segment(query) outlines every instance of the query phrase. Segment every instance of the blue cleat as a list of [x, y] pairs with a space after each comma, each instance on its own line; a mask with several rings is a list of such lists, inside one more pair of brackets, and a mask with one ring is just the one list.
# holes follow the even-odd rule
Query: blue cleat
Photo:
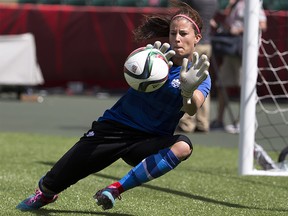
[[18, 209], [22, 211], [28, 211], [37, 210], [42, 207], [50, 203], [52, 203], [56, 201], [58, 197], [58, 195], [55, 195], [51, 198], [49, 198], [45, 197], [43, 193], [38, 189], [37, 189], [35, 193], [35, 194], [32, 195], [18, 204], [16, 207], [16, 209]]

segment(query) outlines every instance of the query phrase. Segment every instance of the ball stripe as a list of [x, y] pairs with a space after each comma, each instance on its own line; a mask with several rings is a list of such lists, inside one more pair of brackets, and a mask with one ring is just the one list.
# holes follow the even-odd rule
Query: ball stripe
[[146, 92], [146, 90], [148, 86], [152, 86], [155, 90], [156, 89], [159, 87], [160, 84], [162, 86], [165, 81], [166, 83], [167, 77], [164, 78], [160, 79], [161, 80], [152, 81], [148, 81], [140, 83], [138, 87], [138, 91]]

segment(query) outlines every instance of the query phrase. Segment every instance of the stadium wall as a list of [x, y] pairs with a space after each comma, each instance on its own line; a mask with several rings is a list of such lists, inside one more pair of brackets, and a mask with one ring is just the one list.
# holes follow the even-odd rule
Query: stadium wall
[[[163, 8], [115, 7], [76, 6], [66, 5], [13, 4], [0, 4], [0, 35], [11, 35], [29, 32], [35, 36], [37, 57], [45, 82], [44, 87], [66, 86], [70, 82], [82, 82], [87, 85], [96, 86], [107, 89], [122, 89], [127, 87], [122, 71], [124, 61], [130, 52], [144, 44], [138, 44], [134, 42], [132, 33], [133, 29], [141, 23], [145, 15], [152, 14], [165, 14], [169, 12], [169, 8]], [[268, 25], [268, 31], [263, 34], [263, 38], [272, 39], [280, 49], [280, 51], [288, 50], [288, 11], [275, 11], [272, 13], [267, 11]]]

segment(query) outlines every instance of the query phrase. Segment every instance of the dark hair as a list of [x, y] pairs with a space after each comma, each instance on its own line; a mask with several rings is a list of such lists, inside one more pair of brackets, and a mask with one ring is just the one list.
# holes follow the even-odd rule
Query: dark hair
[[[195, 22], [201, 32], [201, 30], [203, 26], [203, 24], [202, 20], [198, 12], [185, 3], [180, 1], [173, 1], [172, 3], [171, 1], [171, 6], [170, 10], [167, 15], [150, 16], [146, 16], [143, 23], [137, 28], [133, 31], [135, 41], [142, 41], [154, 38], [167, 37], [169, 37], [170, 24], [173, 17], [179, 14], [182, 14], [187, 16], [193, 20]], [[197, 32], [198, 32], [197, 28], [193, 25], [193, 29]]]

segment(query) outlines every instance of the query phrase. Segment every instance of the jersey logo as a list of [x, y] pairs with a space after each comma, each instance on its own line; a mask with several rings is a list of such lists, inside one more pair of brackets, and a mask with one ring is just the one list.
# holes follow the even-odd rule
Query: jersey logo
[[174, 88], [179, 88], [180, 86], [180, 80], [178, 79], [173, 79], [171, 82], [171, 86]]

